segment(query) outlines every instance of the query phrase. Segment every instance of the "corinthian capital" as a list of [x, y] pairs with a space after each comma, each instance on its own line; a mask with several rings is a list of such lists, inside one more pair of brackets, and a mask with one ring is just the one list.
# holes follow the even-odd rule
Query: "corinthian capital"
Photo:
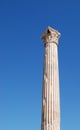
[[49, 45], [51, 43], [56, 43], [54, 44], [58, 45], [58, 40], [60, 37], [60, 33], [54, 29], [50, 27], [48, 27], [41, 37], [41, 38], [44, 42], [45, 45]]

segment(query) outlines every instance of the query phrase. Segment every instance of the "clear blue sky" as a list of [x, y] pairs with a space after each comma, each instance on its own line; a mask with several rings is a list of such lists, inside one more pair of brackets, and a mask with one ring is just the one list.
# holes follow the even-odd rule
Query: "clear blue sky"
[[61, 37], [59, 43], [59, 64], [60, 78], [61, 112], [61, 130], [80, 130], [80, 0], [66, 0], [68, 1], [62, 0], [33, 0], [35, 1], [27, 0], [0, 0], [0, 130], [40, 130], [41, 126], [41, 101], [42, 83], [43, 65], [44, 47], [42, 42], [39, 38], [48, 25], [56, 29], [61, 33]]

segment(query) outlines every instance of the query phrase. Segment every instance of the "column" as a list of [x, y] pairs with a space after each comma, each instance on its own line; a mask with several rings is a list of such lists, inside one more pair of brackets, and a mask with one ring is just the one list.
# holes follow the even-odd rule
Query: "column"
[[58, 40], [60, 36], [60, 33], [52, 28], [50, 27], [49, 26], [43, 34], [41, 38], [44, 42], [44, 64], [43, 81], [43, 86], [42, 90], [43, 88], [42, 95], [42, 124], [41, 129], [44, 130], [60, 130], [60, 104], [59, 87], [59, 78], [58, 61]]

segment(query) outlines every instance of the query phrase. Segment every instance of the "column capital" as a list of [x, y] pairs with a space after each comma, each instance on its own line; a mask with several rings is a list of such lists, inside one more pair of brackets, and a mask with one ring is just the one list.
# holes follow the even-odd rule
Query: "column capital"
[[50, 44], [51, 43], [56, 43], [54, 44], [58, 45], [58, 40], [60, 37], [60, 33], [54, 29], [48, 26], [48, 27], [44, 33], [42, 34], [41, 38], [44, 42], [44, 44], [45, 46]]

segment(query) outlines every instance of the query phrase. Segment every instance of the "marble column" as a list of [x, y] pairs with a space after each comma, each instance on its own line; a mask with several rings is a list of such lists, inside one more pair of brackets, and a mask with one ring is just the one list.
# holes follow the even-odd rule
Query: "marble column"
[[52, 28], [50, 27], [48, 27], [41, 37], [42, 41], [43, 39], [44, 45], [44, 50], [45, 48], [44, 57], [44, 68], [43, 77], [42, 98], [42, 121], [41, 130], [60, 130], [60, 104], [59, 87], [59, 78], [58, 61], [58, 40], [60, 36], [60, 33]]

